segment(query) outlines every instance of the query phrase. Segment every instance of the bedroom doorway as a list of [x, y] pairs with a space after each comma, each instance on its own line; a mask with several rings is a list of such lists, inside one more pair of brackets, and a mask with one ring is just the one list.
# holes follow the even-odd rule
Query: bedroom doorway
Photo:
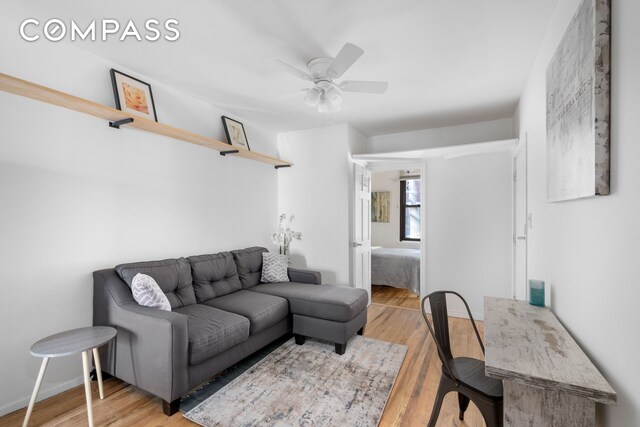
[[369, 279], [371, 296], [374, 303], [419, 310], [420, 296], [426, 294], [424, 269], [425, 225], [425, 215], [424, 202], [425, 198], [424, 177], [425, 166], [421, 161], [402, 164], [395, 162], [377, 162], [369, 165], [371, 169], [370, 219], [369, 224], [371, 242]]

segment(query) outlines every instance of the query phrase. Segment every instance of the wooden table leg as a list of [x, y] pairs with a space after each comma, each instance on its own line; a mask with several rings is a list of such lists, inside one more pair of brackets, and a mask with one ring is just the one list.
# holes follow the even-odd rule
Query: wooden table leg
[[83, 351], [82, 354], [83, 370], [86, 400], [88, 419], [88, 423], [89, 427], [94, 427], [93, 418], [92, 404], [91, 389], [91, 383], [89, 367], [89, 351]]
[[99, 349], [95, 348], [93, 350], [94, 363], [96, 371], [96, 374], [98, 382], [100, 399], [104, 399], [104, 394], [103, 381], [100, 360], [98, 350]]
[[27, 426], [30, 419], [41, 384], [49, 361], [49, 357], [44, 357], [41, 366], [34, 388], [23, 423], [23, 427]]
[[504, 426], [518, 427], [522, 426], [541, 427], [555, 426], [572, 427], [595, 427], [595, 403], [591, 400], [578, 396], [559, 391], [553, 391], [525, 385], [504, 379], [503, 383], [504, 391]]

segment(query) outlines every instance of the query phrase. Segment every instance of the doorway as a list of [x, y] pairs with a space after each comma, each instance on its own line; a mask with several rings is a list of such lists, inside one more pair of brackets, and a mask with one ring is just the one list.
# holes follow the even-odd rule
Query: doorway
[[[425, 162], [414, 162], [402, 163], [386, 161], [357, 164], [354, 167], [354, 222], [352, 247], [353, 259], [353, 285], [367, 290], [371, 301], [372, 289], [377, 301], [398, 301], [402, 298], [404, 306], [412, 298], [418, 307], [420, 295], [426, 295], [424, 259], [425, 233], [425, 215], [423, 204], [425, 190], [422, 184], [424, 178]], [[388, 263], [382, 267], [383, 276], [380, 275], [381, 259]], [[363, 185], [363, 178], [370, 186]], [[397, 268], [394, 272], [394, 264]]]
[[528, 216], [527, 193], [527, 137], [526, 132], [513, 150], [513, 158], [512, 162], [513, 174], [513, 262], [512, 297], [519, 300], [527, 300], [527, 246], [529, 221]]

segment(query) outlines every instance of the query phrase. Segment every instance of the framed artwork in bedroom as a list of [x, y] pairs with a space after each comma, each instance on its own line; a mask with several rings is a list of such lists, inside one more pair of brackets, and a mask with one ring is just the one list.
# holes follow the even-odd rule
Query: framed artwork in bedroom
[[390, 215], [390, 192], [387, 191], [383, 192], [371, 192], [371, 222], [379, 222], [386, 223], [390, 222], [389, 213]]

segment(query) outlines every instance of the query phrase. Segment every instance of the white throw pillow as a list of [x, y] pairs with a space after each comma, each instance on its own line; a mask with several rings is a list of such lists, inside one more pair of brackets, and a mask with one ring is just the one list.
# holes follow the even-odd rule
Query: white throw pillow
[[171, 311], [171, 307], [167, 297], [153, 278], [145, 274], [139, 273], [133, 277], [131, 287], [134, 298], [139, 305], [155, 308], [167, 311]]
[[261, 282], [265, 283], [284, 282], [290, 282], [287, 272], [288, 268], [288, 258], [286, 255], [274, 254], [276, 253], [262, 252], [262, 271]]

